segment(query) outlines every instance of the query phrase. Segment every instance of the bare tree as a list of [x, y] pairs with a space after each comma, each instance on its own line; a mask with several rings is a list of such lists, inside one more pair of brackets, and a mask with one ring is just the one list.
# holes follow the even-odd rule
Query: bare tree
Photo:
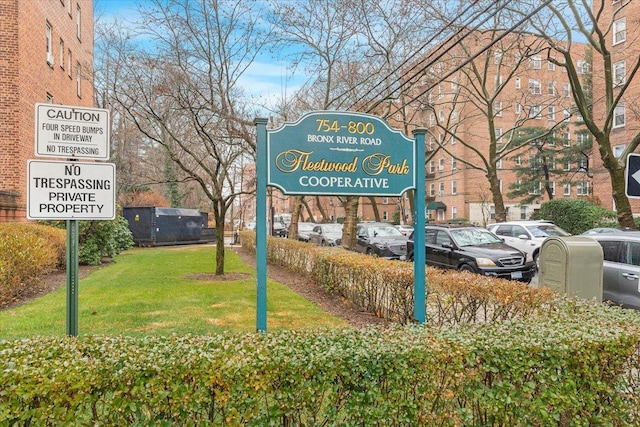
[[237, 195], [242, 191], [233, 178], [233, 172], [243, 157], [255, 154], [255, 139], [251, 112], [246, 110], [246, 101], [239, 81], [268, 38], [253, 4], [241, 1], [195, 0], [153, 0], [152, 5], [141, 9], [140, 31], [146, 38], [147, 45], [133, 53], [127, 52], [129, 56], [118, 76], [113, 88], [118, 103], [151, 147], [161, 148], [176, 165], [185, 179], [196, 183], [211, 203], [216, 226], [216, 274], [224, 274], [224, 228], [226, 215]]
[[[630, 46], [638, 42], [639, 32], [631, 30], [635, 25], [627, 25], [623, 35], [614, 33], [621, 28], [615, 23], [623, 16], [634, 2], [630, 0], [615, 2], [604, 0], [567, 0], [552, 2], [548, 7], [548, 13], [537, 16], [531, 23], [531, 27], [549, 43], [548, 59], [566, 70], [569, 79], [576, 112], [580, 115], [586, 127], [592, 135], [603, 164], [609, 175], [619, 224], [624, 227], [635, 228], [631, 207], [625, 191], [625, 172], [627, 155], [635, 151], [640, 143], [640, 129], [630, 127], [623, 142], [626, 146], [619, 156], [614, 155], [612, 142], [616, 139], [612, 131], [625, 116], [627, 111], [636, 112], [640, 95], [634, 89], [638, 84], [637, 72], [640, 67], [639, 55], [625, 57], [624, 69], [616, 68], [612, 45], [615, 37], [623, 37], [625, 43]], [[574, 53], [579, 44], [575, 40], [585, 40], [591, 50], [591, 63], [587, 62]], [[593, 67], [593, 101], [590, 85], [584, 85], [581, 77], [585, 66]], [[524, 6], [531, 2], [523, 1], [515, 12], [523, 13]]]

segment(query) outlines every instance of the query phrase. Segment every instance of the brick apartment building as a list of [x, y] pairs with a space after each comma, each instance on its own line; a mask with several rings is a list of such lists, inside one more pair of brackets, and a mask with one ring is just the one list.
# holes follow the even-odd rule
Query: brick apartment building
[[27, 160], [34, 158], [35, 103], [52, 103], [60, 105], [92, 107], [94, 103], [93, 76], [93, 0], [0, 0], [0, 124], [2, 131], [0, 135], [0, 222], [13, 221], [26, 221]]
[[[640, 28], [636, 25], [640, 16], [640, 2], [613, 0], [594, 1], [594, 10], [602, 4], [603, 12], [600, 16], [599, 28], [611, 28], [605, 36], [606, 49], [611, 53], [611, 69], [613, 81], [613, 97], [617, 97], [640, 57]], [[630, 141], [640, 133], [639, 109], [640, 105], [640, 82], [637, 73], [630, 85], [625, 91], [618, 103], [613, 108], [613, 120], [610, 141], [613, 155], [621, 162], [625, 161], [624, 155]], [[593, 111], [594, 119], [600, 128], [602, 128], [608, 111], [605, 87], [605, 72], [602, 57], [597, 57], [594, 53], [593, 68], [593, 82], [594, 100]], [[601, 158], [594, 148], [595, 153], [593, 169], [593, 195], [608, 209], [615, 210], [609, 173], [603, 166]], [[633, 215], [640, 215], [640, 199], [630, 199]]]

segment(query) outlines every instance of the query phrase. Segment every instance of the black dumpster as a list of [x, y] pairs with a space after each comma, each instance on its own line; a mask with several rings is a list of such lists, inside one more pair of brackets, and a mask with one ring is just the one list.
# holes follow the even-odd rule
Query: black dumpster
[[139, 246], [152, 246], [186, 244], [210, 241], [210, 237], [202, 241], [203, 229], [207, 227], [202, 214], [199, 210], [193, 209], [150, 207], [123, 207], [123, 216], [128, 222], [130, 231], [132, 232], [134, 243]]

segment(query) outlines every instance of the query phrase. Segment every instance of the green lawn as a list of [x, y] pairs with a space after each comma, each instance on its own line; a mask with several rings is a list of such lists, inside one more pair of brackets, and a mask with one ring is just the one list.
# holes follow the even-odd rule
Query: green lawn
[[[200, 335], [223, 332], [250, 332], [256, 330], [256, 273], [231, 251], [227, 251], [225, 258], [225, 273], [244, 273], [238, 280], [201, 280], [189, 277], [215, 272], [215, 246], [194, 245], [154, 248], [137, 248], [127, 251], [116, 257], [115, 262], [98, 269], [79, 282], [78, 313], [78, 335], [123, 335], [134, 336], [184, 334]], [[63, 287], [57, 291], [22, 306], [0, 312], [0, 339], [16, 339], [34, 336], [63, 336], [66, 332], [66, 289]], [[335, 318], [281, 284], [268, 281], [267, 300], [267, 330], [315, 328], [327, 327], [334, 328], [347, 326], [341, 319]]]

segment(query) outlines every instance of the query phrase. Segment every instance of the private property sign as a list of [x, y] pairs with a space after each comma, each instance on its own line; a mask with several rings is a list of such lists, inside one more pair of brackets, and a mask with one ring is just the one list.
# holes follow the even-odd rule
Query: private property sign
[[101, 160], [108, 160], [110, 156], [109, 149], [109, 135], [110, 123], [108, 110], [95, 108], [71, 107], [41, 103], [36, 105], [35, 138], [35, 150], [36, 156], [74, 158], [83, 158]]
[[109, 220], [115, 218], [115, 165], [110, 163], [92, 163], [28, 160], [27, 219], [46, 220], [64, 220], [68, 219], [95, 220]]
[[268, 133], [268, 149], [267, 185], [276, 186], [285, 194], [380, 196], [399, 196], [407, 190], [415, 187], [415, 143], [400, 132], [392, 129], [378, 117], [359, 113], [321, 111], [309, 113], [295, 123], [289, 123]]

